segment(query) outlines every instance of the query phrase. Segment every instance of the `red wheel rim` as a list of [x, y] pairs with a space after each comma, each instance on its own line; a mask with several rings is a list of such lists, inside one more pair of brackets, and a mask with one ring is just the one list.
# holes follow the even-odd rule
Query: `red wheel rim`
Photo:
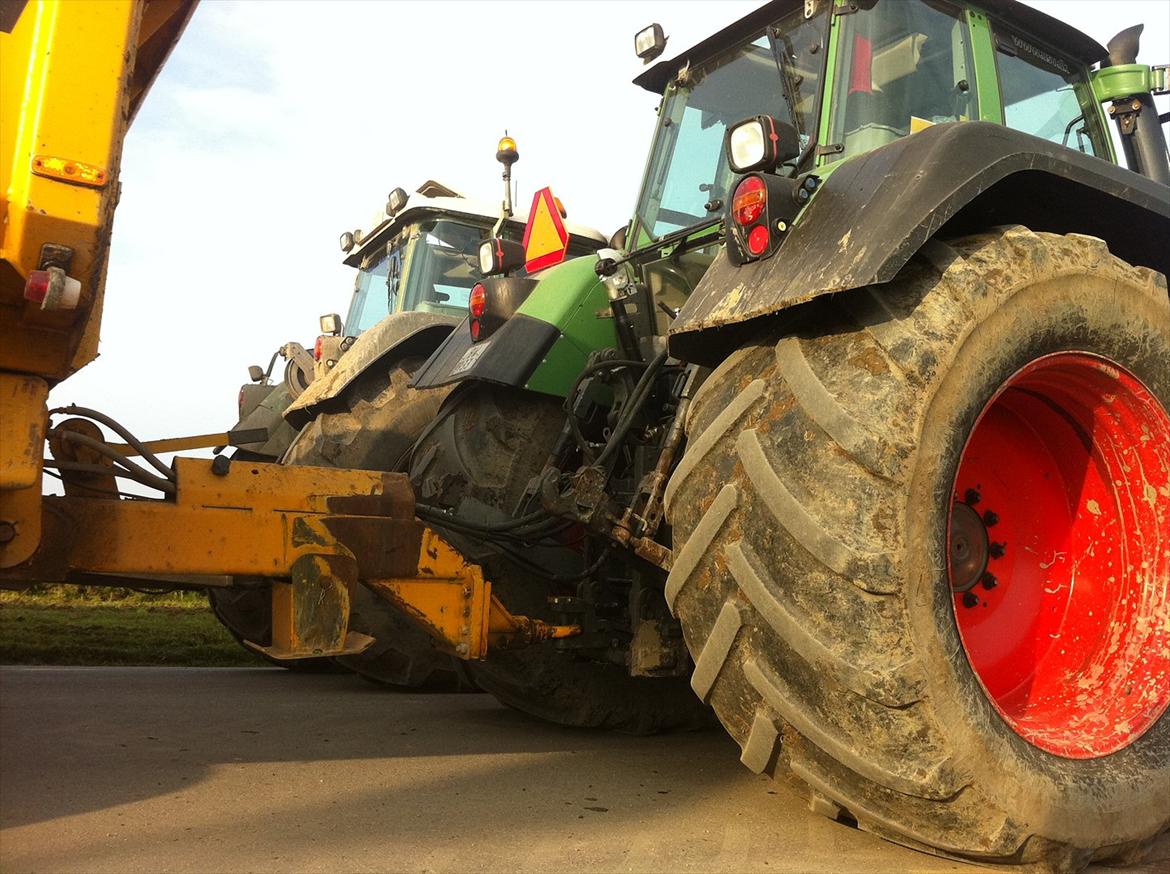
[[1170, 705], [1170, 414], [1134, 375], [1107, 359], [1083, 352], [1062, 352], [1036, 359], [1006, 381], [982, 411], [961, 455], [948, 525], [948, 568], [958, 629], [969, 662], [997, 711], [1016, 733], [1042, 750], [1069, 758], [1097, 758], [1125, 748], [1147, 731]]

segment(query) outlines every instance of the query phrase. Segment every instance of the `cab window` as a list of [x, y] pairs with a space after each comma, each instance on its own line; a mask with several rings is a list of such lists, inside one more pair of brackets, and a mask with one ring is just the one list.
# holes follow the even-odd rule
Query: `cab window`
[[1079, 66], [1031, 40], [997, 27], [995, 35], [998, 76], [1004, 108], [1004, 122], [1007, 127], [1095, 155], [1100, 154], [1099, 145], [1103, 142], [1094, 105], [1090, 100], [1087, 78]]
[[978, 118], [978, 110], [968, 29], [960, 8], [933, 0], [898, 0], [878, 3], [844, 17], [838, 50], [839, 62], [834, 85], [836, 89], [830, 139], [844, 148], [838, 157], [861, 154], [934, 124]]

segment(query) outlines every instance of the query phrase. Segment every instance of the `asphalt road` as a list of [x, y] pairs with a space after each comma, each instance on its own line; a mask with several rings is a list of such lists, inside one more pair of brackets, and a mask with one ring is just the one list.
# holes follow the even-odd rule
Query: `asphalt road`
[[[483, 695], [394, 694], [343, 675], [298, 676], [276, 669], [0, 668], [0, 869], [5, 872], [432, 871], [593, 871], [972, 872], [983, 869], [922, 855], [812, 814], [782, 787], [741, 767], [735, 745], [720, 732], [644, 738], [559, 728], [525, 718]], [[1143, 872], [1170, 868], [1170, 840], [1162, 840]]]

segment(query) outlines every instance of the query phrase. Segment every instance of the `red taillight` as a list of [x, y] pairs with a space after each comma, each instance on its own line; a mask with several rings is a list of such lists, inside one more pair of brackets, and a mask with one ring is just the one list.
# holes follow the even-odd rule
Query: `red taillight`
[[487, 297], [485, 288], [481, 283], [477, 283], [473, 288], [469, 297], [469, 311], [473, 319], [478, 319], [482, 317], [486, 308]]
[[472, 319], [470, 323], [470, 333], [473, 341], [477, 341], [479, 338], [481, 330], [481, 324], [478, 319]]
[[754, 256], [758, 256], [764, 253], [767, 249], [770, 242], [769, 232], [765, 225], [758, 225], [749, 232], [747, 239], [747, 246], [750, 253]]
[[238, 395], [238, 410], [242, 416], [242, 410], [244, 403], [245, 393], [245, 389], [241, 388]]
[[321, 360], [323, 349], [323, 337], [319, 336], [316, 340], [314, 347], [314, 358], [317, 362]]
[[767, 194], [765, 184], [759, 176], [748, 176], [735, 189], [732, 200], [732, 216], [739, 225], [746, 226], [756, 221], [762, 213], [767, 201]]
[[47, 294], [51, 281], [51, 274], [47, 271], [35, 270], [29, 272], [26, 282], [24, 293], [25, 298], [38, 304], [43, 302]]

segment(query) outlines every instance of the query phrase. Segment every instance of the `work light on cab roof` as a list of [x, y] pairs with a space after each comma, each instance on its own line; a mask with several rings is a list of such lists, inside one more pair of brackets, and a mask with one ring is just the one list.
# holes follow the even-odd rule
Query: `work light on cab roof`
[[402, 187], [397, 187], [389, 193], [387, 202], [385, 212], [388, 217], [392, 217], [400, 211], [406, 205], [408, 198], [407, 192]]
[[656, 22], [639, 31], [635, 36], [635, 54], [647, 64], [661, 55], [665, 48], [667, 40], [661, 25]]

